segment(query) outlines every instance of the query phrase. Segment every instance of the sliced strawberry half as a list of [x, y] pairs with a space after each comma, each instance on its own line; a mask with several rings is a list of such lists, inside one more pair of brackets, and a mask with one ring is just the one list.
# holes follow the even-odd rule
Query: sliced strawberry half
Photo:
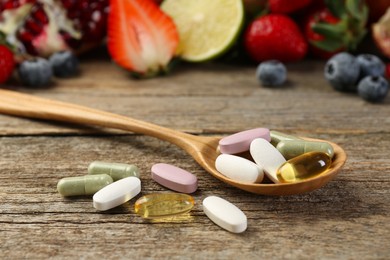
[[110, 0], [110, 10], [108, 20], [108, 35], [107, 44], [109, 52], [113, 60], [121, 66], [135, 73], [139, 76], [148, 77], [156, 75], [167, 70], [167, 66], [175, 54], [179, 41], [179, 37], [177, 29], [172, 19], [160, 10], [153, 0]]

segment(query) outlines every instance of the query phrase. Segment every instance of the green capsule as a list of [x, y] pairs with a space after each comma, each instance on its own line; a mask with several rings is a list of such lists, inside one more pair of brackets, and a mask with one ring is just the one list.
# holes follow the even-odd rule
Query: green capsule
[[277, 131], [271, 130], [273, 131], [270, 131], [271, 140], [271, 144], [275, 146], [277, 146], [278, 143], [283, 140], [302, 140], [302, 139], [295, 136], [290, 135], [286, 134]]
[[309, 152], [296, 157], [287, 161], [279, 167], [276, 174], [279, 181], [283, 183], [291, 183], [306, 180], [314, 177], [326, 171], [331, 165], [331, 158], [327, 154], [320, 152]]
[[137, 166], [128, 164], [120, 163], [111, 163], [98, 161], [94, 161], [89, 165], [88, 170], [88, 174], [107, 174], [112, 177], [114, 181], [128, 177], [135, 177], [139, 178], [139, 170]]
[[280, 153], [284, 156], [286, 160], [293, 158], [302, 154], [314, 151], [321, 152], [325, 153], [332, 158], [334, 154], [334, 151], [333, 146], [326, 142], [309, 141], [301, 140], [282, 140], [284, 141], [280, 141], [276, 147]]
[[69, 177], [63, 178], [58, 182], [57, 187], [58, 192], [63, 196], [73, 196], [88, 195], [92, 195], [104, 187], [113, 182], [113, 179], [109, 175], [105, 174], [101, 174], [99, 175], [89, 175], [73, 177]]
[[193, 197], [189, 195], [180, 193], [158, 193], [146, 195], [138, 199], [135, 204], [135, 212], [139, 215], [144, 218], [159, 218], [170, 217], [185, 213], [190, 211], [193, 207], [195, 203]]

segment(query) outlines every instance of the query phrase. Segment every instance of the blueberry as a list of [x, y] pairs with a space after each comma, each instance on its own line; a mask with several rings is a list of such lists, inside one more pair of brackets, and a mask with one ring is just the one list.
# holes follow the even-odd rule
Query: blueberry
[[363, 98], [365, 100], [371, 102], [379, 102], [383, 100], [386, 96], [389, 90], [389, 84], [386, 79], [380, 76], [367, 76], [361, 80], [358, 85], [358, 92], [359, 96]]
[[278, 86], [283, 84], [286, 80], [287, 75], [287, 71], [285, 65], [282, 63], [276, 60], [268, 60], [270, 61], [265, 61], [259, 64], [256, 71], [256, 75], [261, 84], [265, 86]]
[[19, 67], [18, 70], [19, 77], [23, 84], [34, 87], [46, 86], [50, 83], [52, 76], [52, 69], [48, 60], [38, 57], [31, 60], [27, 60], [22, 62]]
[[50, 56], [49, 61], [52, 67], [54, 75], [58, 77], [63, 78], [70, 77], [76, 75], [78, 71], [78, 65], [79, 63], [77, 57], [70, 51], [63, 51], [61, 52], [57, 52]]
[[356, 91], [356, 84], [358, 80], [360, 71], [359, 64], [355, 58], [355, 57], [348, 53], [344, 52], [332, 56], [333, 57], [328, 60], [325, 66], [324, 73], [325, 77], [334, 89], [341, 91]]
[[360, 79], [361, 79], [367, 76], [384, 76], [385, 70], [385, 65], [383, 61], [382, 63], [382, 60], [376, 56], [371, 54], [361, 54], [356, 57], [357, 62], [359, 63], [360, 69]]

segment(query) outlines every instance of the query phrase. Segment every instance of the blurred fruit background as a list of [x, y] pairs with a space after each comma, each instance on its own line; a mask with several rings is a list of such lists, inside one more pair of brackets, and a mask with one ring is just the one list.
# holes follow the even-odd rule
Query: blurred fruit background
[[[264, 61], [275, 60], [283, 63], [298, 62], [303, 59], [318, 59], [324, 61], [341, 52], [347, 52], [354, 55], [365, 53], [373, 54], [388, 65], [390, 57], [390, 0], [218, 0], [212, 2], [201, 0], [188, 4], [181, 0], [0, 0], [0, 82], [5, 83], [17, 70], [16, 77], [24, 84], [36, 86], [41, 84], [29, 84], [26, 77], [32, 69], [54, 67], [43, 65], [45, 61], [56, 60], [56, 73], [43, 73], [55, 77], [69, 77], [77, 75], [77, 56], [85, 52], [92, 51], [99, 46], [107, 49], [112, 59], [120, 66], [128, 70], [138, 78], [150, 77], [168, 73], [177, 60], [200, 63], [212, 61], [251, 64], [255, 66]], [[50, 84], [50, 79], [43, 80], [34, 81]], [[61, 73], [62, 67], [73, 73]]]

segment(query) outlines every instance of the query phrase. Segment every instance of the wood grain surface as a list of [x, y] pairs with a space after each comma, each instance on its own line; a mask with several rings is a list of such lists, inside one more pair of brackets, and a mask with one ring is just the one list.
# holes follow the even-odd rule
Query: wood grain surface
[[[56, 81], [53, 87], [46, 89], [27, 89], [12, 81], [7, 88], [44, 97], [70, 102], [129, 116], [194, 134], [209, 136], [222, 135], [257, 127], [266, 127], [291, 134], [329, 140], [342, 146], [348, 154], [348, 160], [338, 176], [321, 189], [301, 195], [278, 197], [261, 196], [242, 191], [221, 182], [210, 176], [183, 151], [173, 145], [148, 137], [120, 131], [26, 119], [0, 115], [0, 254], [3, 259], [83, 258], [88, 259], [238, 259], [285, 258], [306, 259], [385, 259], [390, 257], [390, 164], [390, 96], [381, 105], [367, 104], [356, 95], [339, 93], [331, 89], [322, 76], [323, 62], [309, 61], [288, 65], [288, 86], [275, 89], [260, 87], [254, 76], [255, 66], [235, 66], [223, 64], [182, 65], [169, 76], [142, 81], [131, 79], [128, 74], [105, 58], [88, 56], [82, 59], [80, 77]], [[142, 195], [157, 192], [170, 192], [151, 179], [150, 169], [153, 164], [161, 162], [170, 163], [194, 173], [199, 178], [199, 189], [194, 195], [196, 205], [189, 215], [156, 223], [139, 218], [133, 211], [134, 199], [124, 205], [105, 212], [99, 212], [93, 209], [91, 197], [63, 198], [56, 192], [56, 184], [61, 177], [84, 175], [90, 162], [96, 160], [137, 164], [141, 171]], [[217, 195], [237, 205], [248, 216], [248, 230], [241, 234], [232, 234], [213, 224], [203, 213], [201, 203], [208, 195]]]

